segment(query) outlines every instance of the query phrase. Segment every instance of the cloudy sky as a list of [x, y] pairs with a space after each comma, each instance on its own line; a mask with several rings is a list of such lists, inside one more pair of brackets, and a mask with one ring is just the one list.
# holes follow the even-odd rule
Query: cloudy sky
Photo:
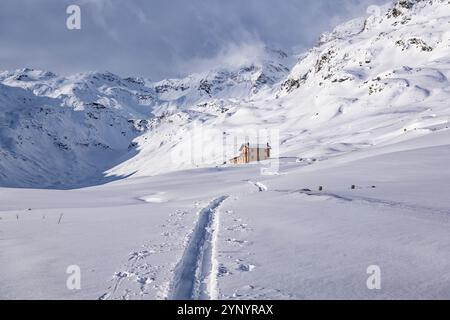
[[[65, 74], [93, 70], [114, 72], [123, 76], [136, 75], [148, 77], [156, 80], [169, 77], [176, 77], [197, 71], [202, 71], [224, 61], [252, 57], [265, 45], [297, 54], [314, 44], [321, 32], [328, 30], [340, 22], [365, 14], [367, 7], [372, 4], [383, 4], [391, 0], [0, 0], [0, 71], [26, 67], [38, 68]], [[66, 25], [66, 9], [71, 3], [81, 6], [82, 30], [67, 30]]]

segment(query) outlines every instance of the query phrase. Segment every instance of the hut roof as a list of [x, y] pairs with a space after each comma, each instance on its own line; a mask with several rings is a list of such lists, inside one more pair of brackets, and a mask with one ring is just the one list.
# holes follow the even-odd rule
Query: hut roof
[[249, 147], [251, 149], [271, 149], [270, 145], [266, 144], [243, 144], [240, 149], [240, 151], [244, 149], [245, 147]]

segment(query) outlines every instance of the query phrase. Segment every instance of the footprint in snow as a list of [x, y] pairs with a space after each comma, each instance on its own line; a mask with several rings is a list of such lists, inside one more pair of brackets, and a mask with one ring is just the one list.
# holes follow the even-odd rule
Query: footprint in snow
[[231, 274], [228, 269], [228, 268], [223, 265], [220, 265], [218, 269], [218, 275], [219, 277], [223, 277]]
[[240, 225], [233, 226], [226, 228], [226, 230], [231, 231], [239, 231], [244, 232], [249, 231], [248, 225], [246, 224], [238, 224]]
[[281, 290], [255, 286], [253, 285], [245, 285], [233, 293], [230, 298], [237, 299], [244, 299], [248, 300], [255, 299], [259, 300], [264, 299], [287, 300], [294, 298], [292, 295], [284, 293]]
[[238, 270], [244, 272], [252, 272], [255, 268], [256, 266], [255, 265], [242, 263], [241, 265], [240, 263], [237, 269]]
[[232, 238], [228, 238], [227, 240], [226, 238], [226, 242], [232, 244], [232, 245], [236, 245], [241, 247], [245, 244], [249, 242], [245, 240], [240, 240]]
[[130, 256], [128, 260], [129, 261], [133, 260], [136, 261], [143, 259], [144, 259], [149, 256], [153, 253], [154, 253], [153, 251], [143, 250], [144, 251], [139, 251], [130, 253]]
[[115, 279], [120, 279], [129, 278], [133, 276], [134, 276], [134, 274], [130, 272], [124, 271], [119, 271], [121, 272], [116, 272], [113, 277]]
[[138, 278], [137, 276], [136, 282], [140, 285], [141, 293], [142, 294], [144, 294], [147, 289], [147, 286], [152, 283], [156, 280], [154, 277], [150, 277], [140, 276]]

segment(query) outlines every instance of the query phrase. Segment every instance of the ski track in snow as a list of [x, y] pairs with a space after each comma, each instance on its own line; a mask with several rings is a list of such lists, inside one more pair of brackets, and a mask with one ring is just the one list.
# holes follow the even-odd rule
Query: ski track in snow
[[[316, 192], [306, 189], [291, 191], [288, 193], [297, 193], [304, 194], [308, 196], [321, 197], [325, 200], [334, 199], [339, 201], [356, 203], [365, 205], [374, 206], [374, 205], [391, 208], [396, 208], [411, 211], [418, 213], [422, 218], [425, 213], [429, 217], [433, 217], [441, 221], [445, 221], [450, 222], [450, 211], [442, 209], [423, 206], [410, 204], [396, 201], [371, 198], [370, 197], [341, 195], [335, 193], [323, 192]], [[283, 190], [278, 190], [278, 192], [283, 192]]]
[[216, 247], [215, 241], [217, 241], [218, 223], [218, 209], [223, 202], [229, 197], [227, 196], [222, 196], [215, 199], [207, 206], [200, 211], [197, 223], [191, 236], [182, 258], [175, 271], [170, 298], [176, 300], [195, 300], [216, 299], [218, 295], [216, 285], [217, 279], [217, 275], [215, 271], [217, 267], [216, 254], [214, 251]]

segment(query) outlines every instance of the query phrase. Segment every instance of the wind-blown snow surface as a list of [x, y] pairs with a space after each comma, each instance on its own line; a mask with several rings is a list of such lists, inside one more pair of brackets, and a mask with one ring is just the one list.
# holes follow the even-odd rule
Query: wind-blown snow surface
[[[0, 189], [0, 249], [1, 255], [0, 298], [122, 299], [209, 298], [251, 299], [356, 298], [370, 299], [431, 298], [450, 298], [450, 279], [448, 273], [450, 266], [450, 216], [449, 183], [450, 131], [444, 131], [386, 147], [356, 152], [304, 167], [293, 159], [283, 159], [280, 176], [260, 176], [259, 166], [250, 166], [192, 170], [145, 178], [131, 178], [96, 187], [74, 190]], [[77, 264], [81, 269], [81, 290], [70, 291], [66, 287], [66, 267]], [[366, 268], [374, 264], [381, 268], [381, 290], [368, 290]], [[162, 196], [166, 202], [144, 202], [142, 198]]]
[[[284, 53], [268, 49], [267, 56], [256, 64], [154, 83], [145, 79], [119, 77], [109, 73], [91, 73], [66, 77], [29, 69], [0, 73], [0, 298], [82, 298], [89, 299], [188, 298], [450, 298], [450, 259], [449, 142], [450, 6], [447, 1], [400, 1], [394, 6], [386, 6], [379, 15], [353, 20], [322, 36], [317, 46], [299, 57], [294, 66]], [[275, 129], [280, 131], [281, 166], [279, 175], [261, 176], [259, 166], [222, 166], [221, 155], [205, 154], [201, 164], [186, 159], [171, 160], [171, 153], [188, 148], [193, 131], [200, 126], [221, 132], [203, 142], [205, 150], [213, 150], [222, 144], [223, 134], [242, 129]], [[80, 265], [82, 272], [82, 290], [66, 290], [67, 266]], [[377, 264], [382, 270], [382, 290], [368, 290], [366, 269]]]

